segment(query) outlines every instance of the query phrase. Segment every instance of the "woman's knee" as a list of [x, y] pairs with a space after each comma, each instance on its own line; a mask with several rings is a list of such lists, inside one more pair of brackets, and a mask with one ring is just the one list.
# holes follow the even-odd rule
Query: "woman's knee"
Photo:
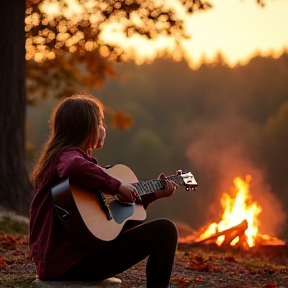
[[176, 226], [173, 221], [170, 220], [165, 218], [161, 218], [161, 219], [154, 220], [157, 222], [157, 229], [164, 237], [168, 235], [171, 240], [174, 239], [177, 243], [178, 239], [178, 231]]

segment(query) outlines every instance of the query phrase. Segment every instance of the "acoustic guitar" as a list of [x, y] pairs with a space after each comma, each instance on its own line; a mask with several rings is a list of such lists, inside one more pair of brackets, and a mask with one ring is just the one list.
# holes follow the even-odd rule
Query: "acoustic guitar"
[[[126, 222], [131, 220], [142, 221], [146, 219], [146, 211], [140, 203], [123, 203], [117, 197], [105, 194], [97, 190], [93, 191], [87, 190], [66, 179], [66, 180], [55, 186], [51, 190], [51, 197], [58, 215], [67, 232], [76, 240], [89, 245], [101, 244], [104, 241], [110, 241], [114, 239], [118, 236]], [[164, 182], [161, 178], [147, 181], [139, 181], [133, 171], [125, 165], [121, 164], [117, 164], [111, 168], [104, 171], [113, 177], [131, 184], [136, 187], [139, 197], [159, 190], [164, 189]], [[186, 191], [195, 190], [198, 185], [194, 177], [190, 172], [184, 174], [180, 169], [175, 174], [166, 178], [173, 181], [180, 186], [185, 186]]]

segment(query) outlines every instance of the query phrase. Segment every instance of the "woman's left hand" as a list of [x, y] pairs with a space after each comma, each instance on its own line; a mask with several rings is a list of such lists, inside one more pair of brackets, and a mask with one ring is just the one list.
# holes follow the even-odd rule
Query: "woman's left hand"
[[158, 179], [162, 179], [164, 182], [165, 189], [161, 190], [155, 192], [156, 196], [156, 199], [158, 199], [171, 196], [173, 193], [178, 187], [178, 185], [173, 181], [167, 179], [164, 173], [161, 173], [158, 177]]

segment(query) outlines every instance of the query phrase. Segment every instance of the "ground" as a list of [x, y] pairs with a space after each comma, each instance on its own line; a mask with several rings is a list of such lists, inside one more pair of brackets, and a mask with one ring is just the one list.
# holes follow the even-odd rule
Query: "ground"
[[[172, 276], [171, 283], [171, 287], [191, 287], [206, 288], [210, 287], [229, 288], [243, 287], [250, 288], [288, 288], [288, 248], [286, 245], [280, 246], [264, 246], [256, 248], [243, 249], [218, 247], [215, 245], [188, 245], [180, 244], [175, 258], [175, 265]], [[8, 217], [4, 218], [0, 224], [0, 288], [27, 288], [33, 287], [31, 283], [35, 278], [35, 268], [29, 253], [27, 231], [27, 227], [16, 224]], [[122, 280], [122, 284], [117, 286], [121, 288], [138, 288], [145, 283], [145, 269], [146, 259], [140, 263], [128, 270], [116, 276]], [[72, 287], [63, 284], [59, 283], [57, 287]], [[104, 288], [105, 285], [98, 283], [95, 287]]]

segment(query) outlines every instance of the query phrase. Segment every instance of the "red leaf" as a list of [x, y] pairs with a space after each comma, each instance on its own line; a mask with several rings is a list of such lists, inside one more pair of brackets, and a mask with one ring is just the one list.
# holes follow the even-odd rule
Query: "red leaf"
[[29, 242], [29, 240], [27, 236], [25, 235], [18, 238], [18, 243], [21, 244], [28, 244]]
[[16, 249], [17, 241], [16, 237], [15, 237], [11, 235], [5, 235], [0, 237], [0, 242], [1, 246], [2, 246], [7, 249], [11, 250], [15, 250]]
[[[192, 278], [183, 277], [177, 276], [173, 276], [171, 280], [175, 282], [177, 282], [178, 286], [178, 287], [183, 288], [189, 286], [190, 286], [190, 284], [195, 282], [196, 280], [197, 282], [197, 278], [195, 280]], [[202, 278], [203, 277], [198, 277], [198, 278]], [[199, 281], [204, 281], [202, 280], [198, 280]]]
[[263, 285], [262, 288], [277, 288], [277, 284], [274, 282], [270, 282], [270, 283]]
[[6, 267], [7, 266], [7, 262], [2, 258], [0, 256], [0, 267]]
[[200, 276], [198, 277], [197, 277], [194, 279], [198, 282], [200, 282], [204, 281], [204, 278]]
[[236, 262], [235, 258], [231, 255], [226, 255], [224, 259], [229, 262]]
[[200, 263], [204, 263], [205, 261], [202, 255], [197, 255], [196, 257], [195, 255], [195, 260]]

